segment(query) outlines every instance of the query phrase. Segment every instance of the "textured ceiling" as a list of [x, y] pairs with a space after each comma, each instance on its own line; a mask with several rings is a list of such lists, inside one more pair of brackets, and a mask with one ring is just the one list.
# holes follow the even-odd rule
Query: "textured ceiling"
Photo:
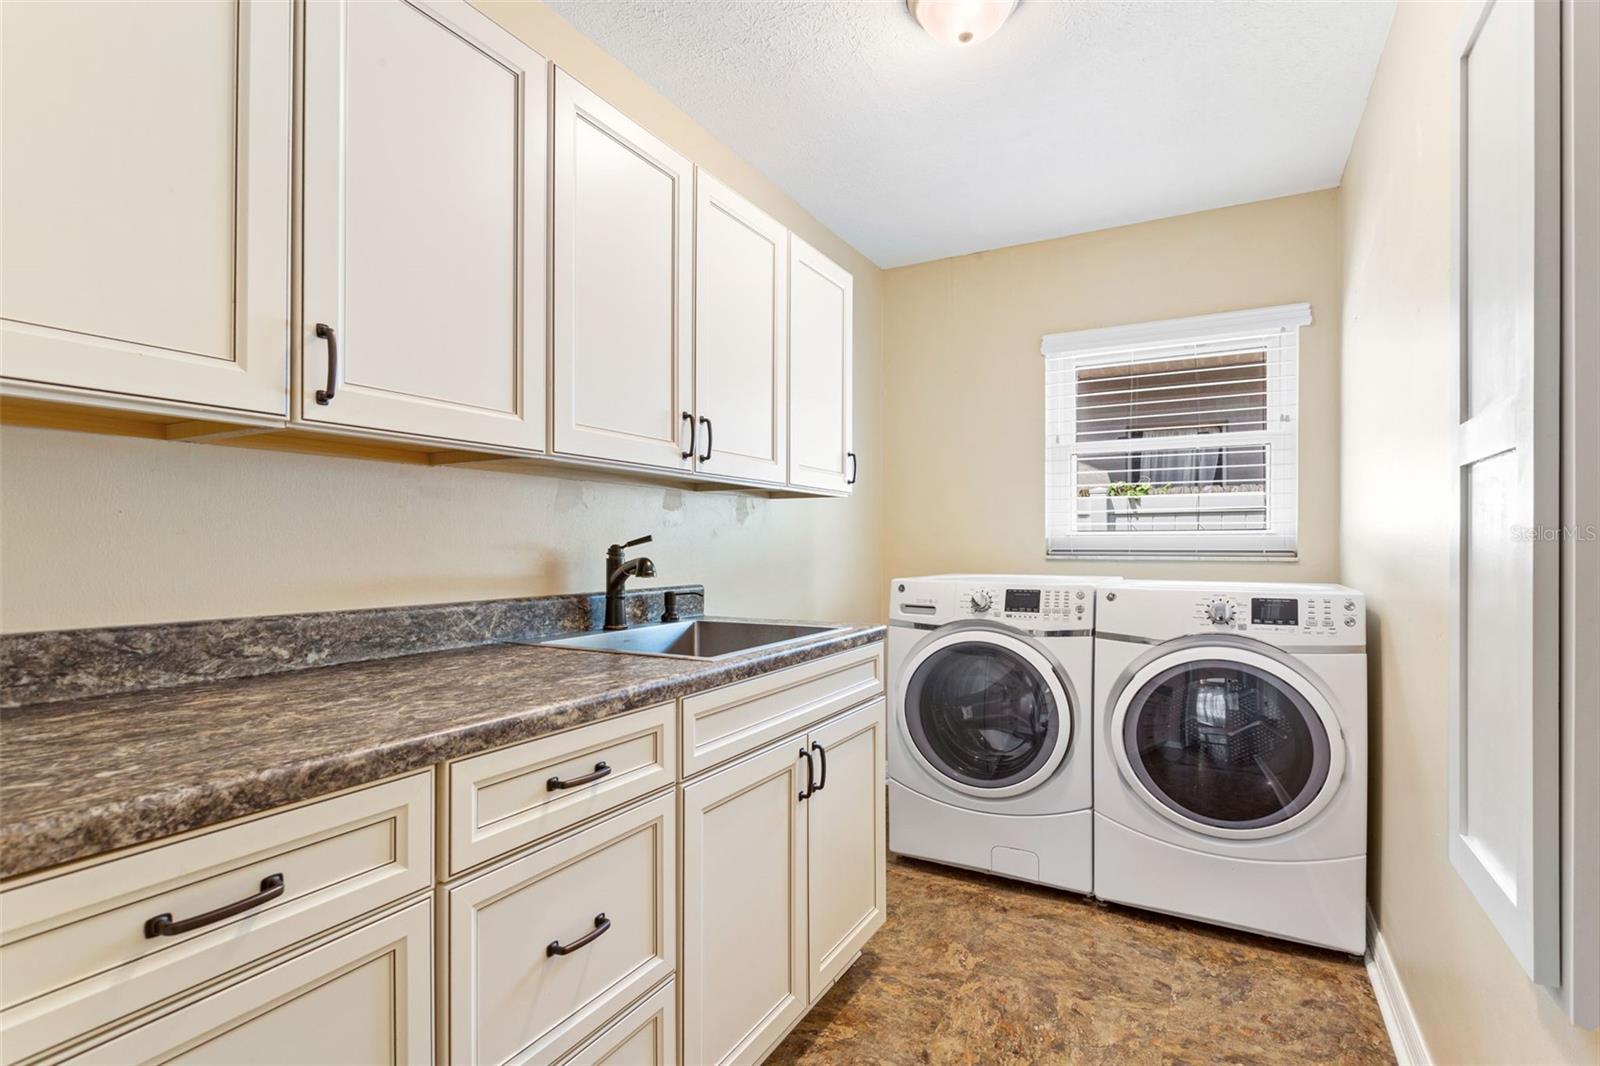
[[939, 46], [915, 24], [901, 1], [554, 0], [554, 9], [773, 180], [831, 230], [883, 267], [894, 266], [1333, 186], [1340, 178], [1393, 12], [1393, 0], [1293, 0], [1286, 2], [1075, 0], [1022, 0], [1010, 21], [990, 41], [966, 51]]

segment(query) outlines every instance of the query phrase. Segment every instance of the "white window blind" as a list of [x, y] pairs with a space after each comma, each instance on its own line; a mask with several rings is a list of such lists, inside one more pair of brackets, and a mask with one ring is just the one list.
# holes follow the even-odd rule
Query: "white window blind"
[[1046, 379], [1046, 540], [1048, 555], [1294, 558], [1297, 550], [1298, 438], [1298, 329], [1311, 321], [1309, 304], [1301, 304], [1050, 335], [1042, 340]]

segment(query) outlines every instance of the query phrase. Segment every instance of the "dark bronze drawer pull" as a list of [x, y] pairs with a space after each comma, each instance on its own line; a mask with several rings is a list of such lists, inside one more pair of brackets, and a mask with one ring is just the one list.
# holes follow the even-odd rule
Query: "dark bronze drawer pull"
[[803, 801], [810, 797], [816, 790], [815, 781], [815, 765], [810, 752], [807, 748], [802, 747], [799, 751], [800, 756], [806, 760], [806, 781], [805, 788], [798, 795], [799, 801]]
[[260, 884], [260, 890], [252, 896], [190, 918], [175, 921], [170, 913], [165, 913], [147, 920], [144, 929], [146, 938], [180, 935], [243, 913], [281, 896], [286, 889], [283, 874], [273, 874], [263, 879]]
[[582, 786], [601, 779], [612, 773], [612, 769], [605, 760], [596, 763], [593, 772], [568, 780], [563, 780], [558, 776], [552, 776], [547, 781], [547, 790], [563, 790]]
[[566, 945], [562, 945], [559, 941], [552, 941], [547, 946], [547, 956], [565, 956], [586, 946], [594, 941], [610, 929], [612, 923], [603, 912], [596, 915], [594, 921], [595, 929]]
[[825, 747], [814, 741], [809, 745], [819, 754], [820, 771], [815, 789], [813, 791], [819, 792], [825, 789], [827, 774], [827, 757]]

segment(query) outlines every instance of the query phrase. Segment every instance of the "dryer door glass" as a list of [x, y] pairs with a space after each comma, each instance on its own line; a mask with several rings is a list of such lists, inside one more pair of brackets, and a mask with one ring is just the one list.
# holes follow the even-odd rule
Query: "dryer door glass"
[[994, 643], [966, 642], [935, 650], [920, 664], [908, 682], [904, 706], [908, 733], [930, 766], [958, 782], [980, 788], [1003, 788], [1029, 779], [1051, 760], [1061, 736], [1062, 712], [1043, 674], [1023, 657]]
[[1123, 722], [1125, 748], [1129, 763], [1151, 795], [1178, 814], [1208, 827], [1252, 830], [1285, 821], [1310, 804], [1321, 791], [1329, 773], [1330, 754], [1326, 728], [1305, 698], [1282, 680], [1235, 660], [1209, 659], [1178, 665], [1155, 676], [1133, 697]]

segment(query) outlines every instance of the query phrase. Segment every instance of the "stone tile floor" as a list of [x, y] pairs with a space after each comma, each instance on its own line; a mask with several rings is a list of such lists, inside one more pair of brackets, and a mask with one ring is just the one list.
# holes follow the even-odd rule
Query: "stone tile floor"
[[1081, 897], [935, 865], [890, 858], [887, 921], [860, 958], [770, 1058], [769, 1064], [804, 1064], [1171, 1063], [1393, 1063], [1394, 1059], [1364, 966], [1347, 956], [1136, 911], [1097, 905]]

